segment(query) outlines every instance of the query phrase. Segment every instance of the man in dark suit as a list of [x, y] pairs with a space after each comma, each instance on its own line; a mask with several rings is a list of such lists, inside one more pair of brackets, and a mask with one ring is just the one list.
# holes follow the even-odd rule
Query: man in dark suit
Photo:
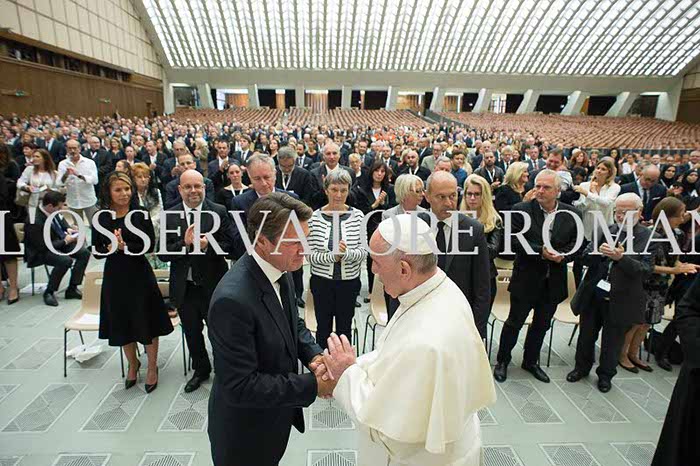
[[384, 144], [380, 149], [380, 158], [379, 158], [386, 167], [391, 170], [391, 174], [390, 181], [393, 184], [397, 175], [399, 167], [397, 162], [391, 158], [391, 148], [388, 144]]
[[305, 146], [301, 143], [296, 144], [296, 151], [297, 157], [296, 161], [296, 165], [307, 170], [311, 170], [311, 166], [317, 161], [315, 159], [306, 155]]
[[55, 295], [65, 274], [72, 268], [69, 285], [65, 293], [65, 299], [83, 299], [78, 287], [82, 282], [90, 257], [90, 252], [84, 246], [73, 253], [78, 236], [76, 231], [70, 229], [66, 221], [58, 214], [52, 218], [50, 232], [50, 238], [53, 249], [62, 253], [71, 253], [67, 255], [59, 255], [49, 249], [44, 240], [44, 228], [49, 216], [54, 213], [64, 209], [65, 201], [65, 195], [59, 192], [48, 190], [42, 200], [42, 204], [36, 211], [34, 223], [29, 222], [25, 223], [25, 256], [28, 267], [34, 267], [45, 264], [53, 267], [48, 283], [43, 296], [44, 303], [49, 306], [59, 306]]
[[496, 160], [493, 152], [489, 151], [483, 154], [484, 166], [475, 170], [474, 174], [478, 175], [486, 179], [491, 186], [492, 190], [495, 190], [503, 182], [505, 174], [503, 170], [496, 166]]
[[145, 143], [145, 155], [142, 156], [142, 162], [149, 166], [153, 171], [157, 171], [158, 167], [162, 167], [168, 157], [163, 152], [158, 152], [157, 147], [155, 141], [150, 140]]
[[[321, 348], [314, 340], [294, 305], [294, 295], [289, 274], [303, 265], [303, 248], [298, 235], [307, 233], [312, 210], [301, 202], [281, 193], [272, 193], [254, 202], [249, 213], [248, 232], [257, 232], [263, 221], [263, 211], [270, 211], [252, 254], [243, 256], [222, 279], [213, 294], [209, 310], [209, 337], [213, 347], [215, 376], [209, 401], [209, 436], [214, 466], [277, 466], [284, 455], [292, 425], [301, 433], [305, 430], [302, 408], [311, 405], [318, 396], [326, 396], [332, 391], [329, 382], [322, 379], [318, 365], [321, 359]], [[304, 231], [298, 232], [292, 227], [285, 229], [288, 219], [281, 212], [285, 210], [294, 211]], [[318, 373], [298, 374], [298, 361]]]
[[322, 164], [310, 172], [314, 180], [314, 193], [311, 200], [311, 205], [313, 209], [317, 209], [327, 204], [328, 200], [325, 192], [323, 188], [324, 184], [323, 181], [328, 172], [333, 170], [340, 169], [345, 170], [349, 173], [354, 184], [355, 174], [351, 169], [345, 166], [339, 165], [339, 148], [333, 141], [324, 146], [323, 160]]
[[50, 154], [56, 166], [57, 166], [60, 161], [66, 158], [66, 149], [63, 143], [55, 137], [59, 134], [56, 130], [49, 134], [51, 137], [45, 141], [46, 147]]
[[[488, 318], [490, 311], [490, 276], [488, 272], [490, 265], [488, 246], [485, 238], [483, 226], [476, 220], [461, 214], [457, 216], [457, 225], [452, 218], [450, 211], [457, 211], [457, 181], [453, 175], [444, 171], [437, 171], [428, 178], [425, 197], [430, 204], [431, 212], [438, 218], [437, 244], [442, 254], [438, 256], [438, 265], [457, 285], [470, 303], [476, 327], [483, 339], [485, 339]], [[458, 228], [458, 242], [456, 246], [452, 243], [454, 228]], [[429, 217], [421, 212], [420, 216], [430, 223]], [[477, 254], [465, 254], [478, 250]]]
[[409, 174], [415, 175], [421, 178], [425, 182], [428, 178], [432, 172], [428, 168], [424, 167], [418, 165], [419, 161], [418, 153], [414, 150], [410, 150], [407, 154], [405, 158], [405, 163], [400, 167], [398, 171], [398, 175]]
[[511, 146], [507, 146], [502, 149], [499, 159], [496, 161], [495, 165], [500, 168], [505, 174], [509, 166], [513, 163], [512, 156], [515, 151]]
[[544, 159], [539, 157], [539, 148], [535, 145], [533, 145], [524, 147], [525, 158], [524, 162], [528, 164], [528, 172], [532, 173], [533, 171], [541, 169], [545, 167], [546, 163]]
[[99, 187], [103, 179], [114, 170], [114, 163], [112, 154], [105, 149], [101, 147], [99, 138], [95, 136], [89, 138], [89, 150], [84, 151], [82, 155], [87, 158], [91, 159], [96, 165], [98, 172], [99, 183], [95, 186], [96, 191], [99, 190]]
[[620, 186], [630, 183], [636, 183], [641, 176], [642, 172], [645, 167], [650, 165], [650, 162], [646, 161], [641, 161], [636, 164], [634, 171], [631, 173], [621, 175], [619, 182]]
[[242, 135], [240, 139], [241, 150], [236, 152], [235, 152], [234, 156], [242, 167], [247, 167], [248, 158], [254, 154], [250, 147], [251, 142], [251, 138], [247, 135]]
[[[163, 261], [170, 262], [170, 302], [177, 310], [181, 320], [192, 362], [194, 373], [183, 390], [188, 393], [194, 391], [210, 376], [211, 368], [203, 335], [203, 323], [207, 322], [208, 305], [215, 287], [228, 269], [224, 253], [229, 254], [232, 243], [232, 222], [224, 207], [205, 199], [204, 177], [195, 170], [188, 170], [180, 176], [178, 189], [183, 201], [165, 211], [167, 229], [177, 233], [168, 233], [166, 241], [166, 253], [159, 256]], [[214, 221], [213, 216], [218, 216], [221, 223], [218, 229], [212, 233]], [[207, 234], [212, 234], [218, 248], [211, 244]], [[199, 224], [199, 236], [196, 235], [195, 223]], [[167, 253], [178, 253], [184, 249], [186, 253], [183, 255]], [[183, 213], [176, 216], [171, 212]]]
[[212, 181], [215, 193], [229, 184], [230, 182], [227, 175], [227, 171], [230, 164], [235, 163], [235, 158], [230, 153], [229, 145], [227, 140], [221, 139], [216, 142], [216, 157], [208, 165], [207, 177]]
[[418, 153], [419, 157], [419, 164], [423, 165], [422, 164], [423, 160], [427, 157], [433, 155], [433, 150], [430, 144], [429, 138], [425, 137], [420, 139], [419, 144], [419, 149]]
[[[182, 200], [179, 188], [180, 182], [180, 175], [167, 184], [165, 188], [164, 208], [169, 209], [182, 202]], [[178, 167], [180, 168], [180, 172], [183, 173], [188, 170], [196, 170], [196, 165], [193, 156], [187, 152], [178, 157]], [[206, 198], [213, 203], [215, 202], [215, 194], [213, 184], [211, 180], [207, 178], [204, 178], [205, 192]]]
[[[568, 382], [576, 382], [587, 376], [593, 366], [595, 345], [602, 327], [602, 335], [599, 365], [597, 369], [599, 390], [604, 393], [611, 389], [611, 381], [615, 374], [626, 331], [637, 322], [646, 307], [647, 296], [643, 286], [645, 279], [653, 272], [654, 242], [647, 247], [653, 231], [639, 224], [642, 207], [642, 200], [634, 192], [619, 195], [615, 202], [615, 224], [609, 229], [614, 238], [619, 232], [619, 238], [612, 245], [606, 242], [601, 230], [597, 236], [599, 241], [590, 242], [581, 259], [588, 270], [571, 303], [572, 312], [580, 317], [580, 329], [575, 358], [575, 368], [567, 376]], [[627, 234], [624, 218], [627, 213], [634, 214], [632, 236]], [[625, 240], [631, 240], [632, 253], [626, 253], [628, 246]], [[597, 246], [601, 255], [594, 254]]]
[[640, 177], [636, 182], [622, 185], [620, 190], [620, 194], [629, 193], [637, 194], [641, 198], [643, 203], [642, 216], [642, 224], [649, 224], [652, 219], [652, 214], [655, 207], [667, 195], [667, 190], [662, 184], [658, 183], [660, 175], [660, 169], [655, 165], [651, 164], [644, 168]]
[[[560, 188], [560, 180], [556, 171], [544, 170], [538, 176], [535, 182], [536, 197], [533, 201], [517, 203], [512, 210], [520, 211], [531, 219], [531, 227], [524, 232], [524, 216], [516, 214], [511, 215], [512, 232], [524, 234], [525, 245], [517, 238], [512, 244], [516, 255], [511, 281], [508, 289], [510, 293], [510, 308], [509, 315], [502, 329], [494, 376], [499, 383], [507, 379], [507, 368], [511, 360], [511, 352], [517, 341], [518, 335], [530, 311], [534, 309], [534, 317], [526, 336], [522, 368], [542, 382], [549, 383], [549, 378], [538, 363], [543, 341], [557, 307], [568, 295], [566, 263], [572, 261], [579, 251], [575, 251], [579, 237], [574, 216], [581, 217], [581, 213], [573, 207], [557, 200]], [[544, 243], [545, 220], [549, 216], [554, 216], [549, 228], [551, 250]]]

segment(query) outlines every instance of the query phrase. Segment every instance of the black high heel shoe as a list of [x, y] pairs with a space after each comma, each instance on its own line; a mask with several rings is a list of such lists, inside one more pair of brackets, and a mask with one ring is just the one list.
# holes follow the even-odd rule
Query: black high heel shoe
[[10, 292], [8, 289], [7, 292], [8, 305], [10, 305], [14, 304], [18, 302], [20, 298], [19, 290], [18, 289], [16, 298], [12, 299], [9, 298]]
[[[158, 379], [156, 381], [154, 384], [145, 384], [145, 389], [146, 393], [150, 393], [154, 391], [157, 388], [158, 384]], [[156, 371], [157, 379], [158, 377], [159, 373], [158, 367], [157, 369], [156, 367]]]
[[140, 360], [139, 362], [136, 370], [136, 374], [137, 374], [135, 379], [126, 379], [125, 382], [125, 389], [128, 389], [136, 385], [138, 378], [138, 376], [141, 365]]

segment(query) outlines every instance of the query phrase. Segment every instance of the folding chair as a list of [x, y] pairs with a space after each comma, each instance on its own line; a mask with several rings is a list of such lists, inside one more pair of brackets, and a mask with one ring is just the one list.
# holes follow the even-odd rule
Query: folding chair
[[574, 325], [568, 344], [570, 346], [579, 325], [579, 316], [575, 316], [571, 308], [571, 302], [576, 290], [574, 277], [572, 268], [568, 266], [567, 272], [568, 298], [563, 302], [559, 304], [555, 312], [550, 328], [549, 349], [548, 354], [547, 367], [551, 366], [550, 365], [553, 341], [554, 323], [557, 322]]
[[[512, 270], [499, 270], [499, 275], [497, 278], [497, 292], [491, 312], [492, 319], [488, 324], [491, 328], [489, 339], [488, 351], [489, 361], [491, 356], [496, 321], [503, 323], [507, 320], [510, 309], [510, 296], [507, 289], [512, 275]], [[533, 317], [532, 310], [526, 319], [525, 325], [531, 325]]]

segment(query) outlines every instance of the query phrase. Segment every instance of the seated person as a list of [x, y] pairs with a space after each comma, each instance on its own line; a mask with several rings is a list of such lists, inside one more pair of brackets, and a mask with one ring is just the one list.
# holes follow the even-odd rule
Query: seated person
[[71, 253], [67, 255], [59, 255], [52, 251], [45, 242], [43, 233], [45, 224], [52, 213], [63, 210], [65, 202], [65, 195], [55, 191], [48, 191], [44, 196], [41, 204], [37, 210], [34, 223], [26, 223], [25, 228], [25, 255], [28, 268], [45, 264], [53, 267], [48, 284], [43, 296], [45, 304], [49, 306], [59, 306], [54, 294], [58, 289], [62, 279], [68, 270], [72, 268], [69, 285], [65, 293], [65, 299], [82, 299], [82, 294], [78, 289], [78, 285], [82, 282], [86, 268], [90, 258], [90, 254], [87, 248], [83, 247], [74, 252], [75, 244], [78, 239], [78, 232], [69, 228], [68, 224], [59, 213], [51, 220], [50, 240], [54, 250], [64, 253]]

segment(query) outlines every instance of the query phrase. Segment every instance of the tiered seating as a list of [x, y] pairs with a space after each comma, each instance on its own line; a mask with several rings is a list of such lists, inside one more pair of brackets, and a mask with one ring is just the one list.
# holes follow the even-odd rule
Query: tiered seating
[[700, 125], [678, 122], [672, 122], [654, 119], [628, 117], [620, 118], [597, 116], [572, 116], [529, 114], [524, 115], [510, 114], [484, 114], [444, 112], [439, 115], [464, 123], [467, 126], [478, 131], [482, 130], [497, 133], [502, 131], [514, 135], [518, 133], [522, 135], [530, 133], [545, 138], [549, 144], [562, 144], [566, 147], [580, 146], [587, 147], [630, 149], [700, 149]]
[[176, 120], [183, 121], [190, 120], [191, 122], [206, 123], [214, 122], [227, 123], [231, 123], [243, 125], [256, 126], [260, 124], [265, 125], [275, 125], [281, 121], [283, 116], [284, 110], [264, 108], [244, 108], [240, 109], [217, 110], [211, 109], [178, 109], [174, 116]]

